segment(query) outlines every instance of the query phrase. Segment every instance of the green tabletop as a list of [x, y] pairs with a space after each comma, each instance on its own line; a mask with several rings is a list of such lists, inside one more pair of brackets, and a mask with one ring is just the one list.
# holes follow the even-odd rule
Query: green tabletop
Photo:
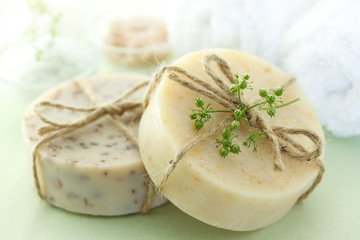
[[[25, 153], [21, 133], [21, 119], [24, 111], [29, 102], [21, 100], [21, 96], [1, 86], [0, 91], [0, 108], [2, 112], [0, 126], [0, 162], [2, 170], [0, 176], [0, 239], [64, 239], [68, 240], [91, 239], [293, 239], [337, 239], [360, 239], [360, 174], [360, 137], [344, 138], [337, 138], [329, 135], [325, 158], [326, 170], [323, 180], [313, 194], [302, 203], [295, 206], [283, 219], [269, 227], [251, 232], [236, 232], [215, 228], [201, 222], [187, 215], [170, 203], [155, 209], [145, 215], [137, 214], [119, 217], [94, 217], [70, 213], [52, 206], [39, 199], [33, 186], [29, 168], [30, 164]], [[103, 60], [96, 75], [101, 75], [115, 71], [110, 64]]]

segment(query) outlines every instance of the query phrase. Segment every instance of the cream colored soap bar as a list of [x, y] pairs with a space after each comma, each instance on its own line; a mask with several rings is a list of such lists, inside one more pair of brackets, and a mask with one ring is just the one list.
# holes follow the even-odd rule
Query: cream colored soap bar
[[[72, 212], [95, 215], [119, 215], [138, 212], [144, 200], [146, 192], [145, 179], [146, 173], [141, 160], [138, 148], [129, 142], [109, 118], [103, 117], [94, 122], [61, 137], [56, 138], [45, 144], [39, 149], [40, 157], [37, 166], [42, 194], [49, 203]], [[73, 82], [69, 82], [43, 94], [29, 109], [24, 116], [23, 127], [25, 140], [31, 157], [33, 147], [42, 137], [38, 135], [38, 129], [45, 125], [34, 113], [34, 105], [38, 102], [46, 100], [71, 106], [82, 107], [90, 107], [96, 104]], [[82, 80], [82, 84], [90, 91], [103, 103], [117, 99], [123, 92], [146, 80], [142, 77], [121, 75], [108, 77], [99, 77]], [[65, 122], [74, 121], [83, 115], [80, 113], [67, 110], [58, 110], [45, 107], [40, 111], [45, 117], [58, 122]], [[126, 112], [120, 119], [124, 123], [137, 135], [139, 116], [135, 119]], [[141, 100], [145, 88], [139, 90], [129, 99]], [[151, 206], [157, 206], [164, 203], [164, 199], [157, 196]]]
[[[240, 231], [246, 231], [258, 229], [274, 223], [283, 217], [295, 203], [301, 194], [307, 190], [317, 176], [319, 169], [315, 162], [297, 161], [283, 156], [284, 171], [274, 171], [272, 160], [274, 156], [271, 145], [266, 138], [256, 153], [242, 146], [242, 142], [248, 134], [246, 129], [243, 125], [238, 133], [240, 137], [235, 140], [241, 147], [242, 152], [238, 155], [229, 154], [225, 159], [219, 156], [219, 150], [216, 146], [215, 139], [220, 137], [220, 133], [199, 143], [191, 150], [185, 156], [178, 164], [164, 185], [163, 194], [174, 204], [179, 208], [190, 215], [204, 222], [217, 227]], [[227, 115], [222, 113], [213, 114], [211, 119], [198, 133], [194, 129], [194, 122], [189, 119], [189, 114], [194, 108], [194, 98], [201, 96], [206, 104], [212, 101], [214, 109], [224, 109], [221, 105], [206, 97], [184, 87], [168, 78], [169, 71], [161, 81], [141, 119], [139, 130], [139, 142], [140, 152], [145, 166], [154, 183], [158, 185], [175, 154], [199, 134], [214, 128]], [[258, 88], [274, 88], [289, 79], [284, 73], [259, 58], [237, 51], [213, 49], [189, 54], [176, 61], [173, 65], [184, 69], [188, 72], [207, 82], [214, 84], [204, 69], [203, 64], [204, 55], [215, 54], [224, 59], [230, 66], [233, 73], [243, 74], [248, 72], [253, 82], [254, 91], [247, 90], [244, 96], [249, 101], [258, 96]], [[323, 131], [312, 106], [308, 99], [295, 82], [285, 90], [284, 98], [285, 102], [301, 97], [300, 101], [286, 107], [278, 109], [276, 118], [269, 119], [272, 125], [279, 126], [311, 129], [323, 139]], [[297, 137], [298, 142], [307, 148], [314, 149], [311, 141], [304, 137]], [[214, 63], [212, 66], [217, 76], [224, 77]]]

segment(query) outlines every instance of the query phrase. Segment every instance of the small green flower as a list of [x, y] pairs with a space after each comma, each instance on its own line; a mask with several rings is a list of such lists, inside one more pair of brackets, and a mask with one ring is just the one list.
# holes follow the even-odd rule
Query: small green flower
[[259, 91], [259, 95], [262, 97], [267, 97], [268, 93], [268, 91], [266, 89], [262, 88], [260, 88]]
[[230, 148], [230, 152], [235, 153], [233, 154], [238, 154], [240, 151], [240, 146], [236, 144], [233, 144]]
[[190, 113], [190, 118], [191, 120], [195, 120], [197, 118], [197, 114], [195, 112], [191, 112], [193, 113]]
[[275, 116], [276, 112], [276, 110], [274, 106], [270, 105], [267, 109], [267, 112], [270, 117], [271, 117]]
[[242, 115], [243, 114], [241, 110], [240, 109], [236, 109], [234, 112], [234, 115], [236, 119], [239, 119]]
[[231, 129], [225, 128], [222, 130], [222, 135], [224, 139], [226, 139], [230, 137], [231, 133]]
[[230, 147], [232, 145], [232, 141], [228, 138], [227, 138], [222, 141], [224, 142], [222, 142], [224, 147]]
[[284, 90], [284, 88], [282, 87], [278, 87], [274, 90], [274, 94], [277, 96], [281, 96], [283, 94]]
[[245, 79], [241, 81], [239, 86], [240, 86], [241, 89], [246, 89], [248, 85], [247, 81]]
[[234, 120], [233, 122], [232, 120], [231, 127], [233, 130], [237, 130], [240, 126], [240, 122], [236, 120]]
[[195, 123], [195, 128], [197, 131], [201, 129], [203, 127], [204, 123], [200, 120], [196, 120]]
[[236, 93], [240, 90], [240, 86], [236, 84], [232, 84], [229, 89], [231, 91], [229, 92]]
[[267, 103], [271, 104], [275, 102], [275, 96], [273, 95], [268, 95], [266, 98]]
[[200, 111], [199, 115], [201, 118], [205, 118], [207, 115], [207, 111], [203, 109], [203, 110]]
[[225, 158], [228, 154], [228, 149], [226, 148], [221, 148], [219, 152], [221, 156]]
[[195, 105], [198, 107], [202, 107], [204, 104], [204, 102], [202, 98], [199, 97], [195, 99]]
[[259, 143], [263, 143], [261, 138], [266, 137], [265, 133], [251, 125], [248, 115], [250, 110], [256, 107], [260, 110], [265, 110], [270, 117], [274, 117], [276, 113], [276, 108], [283, 107], [293, 103], [299, 100], [298, 98], [286, 103], [283, 102], [280, 96], [282, 96], [285, 90], [283, 87], [278, 87], [274, 89], [270, 89], [260, 88], [258, 93], [263, 99], [249, 106], [243, 102], [241, 98], [244, 95], [245, 89], [253, 90], [252, 85], [251, 87], [252, 82], [248, 81], [250, 77], [248, 74], [244, 74], [239, 81], [239, 74], [234, 74], [234, 81], [237, 84], [232, 84], [229, 88], [229, 92], [236, 94], [238, 99], [238, 104], [232, 109], [230, 108], [226, 110], [223, 109], [215, 110], [211, 107], [211, 103], [205, 104], [202, 98], [199, 97], [195, 99], [195, 105], [200, 109], [194, 110], [190, 113], [190, 119], [195, 121], [194, 125], [197, 131], [201, 129], [211, 118], [211, 114], [217, 113], [228, 114], [227, 118], [231, 119], [231, 124], [222, 130], [222, 139], [216, 138], [216, 148], [220, 147], [219, 154], [225, 158], [230, 153], [237, 154], [241, 152], [240, 145], [232, 143], [234, 139], [238, 137], [234, 132], [240, 128], [240, 119], [245, 123], [244, 128], [246, 125], [249, 134], [247, 138], [243, 140], [242, 145], [247, 148], [251, 147], [253, 152], [257, 152]]

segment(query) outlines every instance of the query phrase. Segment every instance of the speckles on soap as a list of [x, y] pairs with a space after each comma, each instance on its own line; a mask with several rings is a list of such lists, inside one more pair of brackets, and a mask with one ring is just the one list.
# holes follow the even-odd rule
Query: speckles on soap
[[[101, 213], [102, 208], [118, 209], [117, 200], [121, 206], [128, 205], [129, 209], [138, 210], [143, 198], [145, 189], [142, 177], [144, 170], [136, 164], [130, 168], [126, 164], [124, 168], [122, 162], [131, 162], [133, 158], [139, 156], [137, 147], [132, 144], [113, 123], [104, 117], [80, 129], [55, 139], [51, 141], [52, 147], [45, 143], [40, 152], [43, 162], [46, 184], [47, 196], [54, 196], [49, 202], [56, 201], [56, 205], [74, 211], [81, 211], [87, 213]], [[66, 105], [84, 107], [90, 107], [94, 104], [73, 86], [71, 91], [64, 91], [58, 102]], [[70, 121], [75, 121], [83, 116], [82, 113], [71, 113], [67, 110], [50, 109], [46, 116], [64, 123]], [[32, 113], [26, 115], [32, 117], [25, 124], [33, 124], [27, 127], [29, 143], [33, 145], [42, 138], [36, 134], [37, 129], [45, 125]], [[120, 118], [126, 125], [130, 119], [134, 125], [130, 128], [137, 134], [138, 118]], [[75, 90], [79, 92], [76, 101], [72, 101]], [[95, 191], [100, 191], [102, 195], [100, 199], [96, 199], [100, 194]], [[107, 201], [111, 202], [108, 207], [104, 207]], [[98, 96], [103, 100], [103, 91]], [[111, 101], [115, 98], [115, 94], [111, 94]], [[57, 156], [56, 159], [50, 156]], [[35, 139], [30, 139], [31, 135]], [[120, 204], [124, 201], [124, 205]]]
[[77, 139], [73, 136], [69, 136], [62, 138], [66, 141], [68, 141], [75, 142], [76, 140]]
[[200, 182], [200, 179], [198, 178], [194, 178], [194, 180]]
[[85, 206], [92, 207], [93, 207], [93, 204], [89, 203], [88, 199], [86, 198], [83, 199]]
[[264, 67], [264, 72], [267, 73], [271, 71], [271, 68], [270, 67], [266, 67], [265, 69]]
[[63, 148], [61, 146], [51, 143], [50, 144], [49, 142], [48, 147], [53, 151], [61, 150]]
[[68, 164], [72, 164], [70, 165], [75, 166], [76, 163], [77, 165], [78, 161], [76, 160], [68, 160], [66, 161]]
[[99, 134], [99, 135], [103, 135], [103, 132], [97, 128], [93, 131], [95, 132]]
[[135, 188], [134, 190], [133, 188], [131, 191], [132, 194], [135, 194], [136, 192]]
[[52, 157], [57, 157], [57, 154], [53, 153], [55, 152], [51, 152], [48, 154]]
[[78, 144], [82, 147], [80, 148], [86, 149], [90, 148], [83, 142], [81, 142]]
[[162, 122], [166, 124], [167, 122], [168, 124], [168, 119], [162, 114], [161, 114], [160, 118]]
[[55, 198], [53, 196], [49, 196], [48, 199], [49, 202], [55, 202]]
[[31, 136], [29, 137], [30, 141], [35, 142], [39, 141], [39, 139], [35, 137]]
[[61, 181], [57, 178], [55, 179], [56, 183], [56, 187], [59, 189], [61, 189], [63, 185], [62, 182], [63, 181]]
[[74, 193], [73, 192], [69, 192], [66, 196], [68, 196], [66, 197], [70, 199], [75, 198], [79, 198], [77, 197], [79, 196]]
[[217, 168], [221, 170], [223, 168], [219, 165], [216, 165]]

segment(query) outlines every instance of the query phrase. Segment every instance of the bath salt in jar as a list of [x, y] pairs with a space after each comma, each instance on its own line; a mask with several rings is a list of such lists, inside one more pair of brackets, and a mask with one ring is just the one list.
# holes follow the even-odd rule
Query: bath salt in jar
[[172, 50], [168, 42], [168, 36], [166, 23], [162, 18], [150, 16], [134, 17], [115, 17], [97, 20], [92, 29], [92, 37], [99, 46], [104, 54], [115, 63], [121, 66], [131, 66], [129, 67], [146, 66], [158, 63], [164, 60], [171, 54]]

